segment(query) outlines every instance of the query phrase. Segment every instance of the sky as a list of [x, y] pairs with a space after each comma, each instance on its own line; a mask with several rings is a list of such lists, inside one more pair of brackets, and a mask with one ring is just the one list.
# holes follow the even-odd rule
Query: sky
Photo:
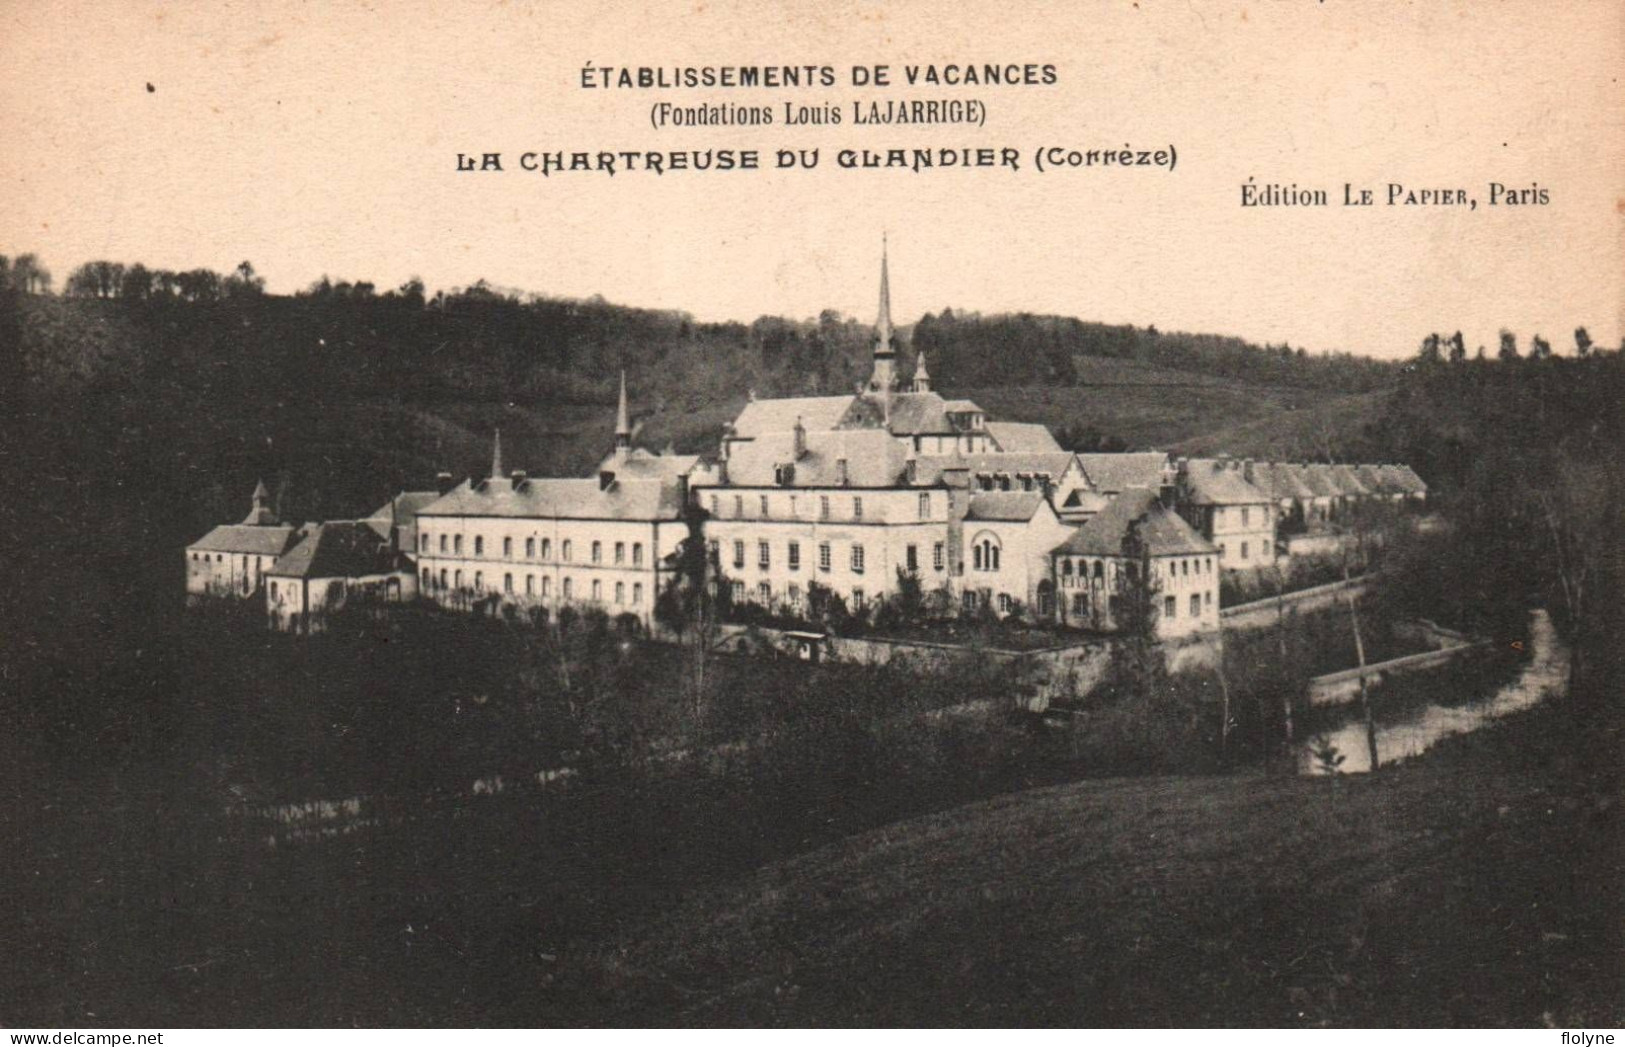
[[[279, 293], [326, 276], [392, 287], [416, 275], [433, 290], [474, 283], [686, 311], [703, 320], [814, 316], [825, 307], [872, 320], [881, 236], [889, 237], [894, 314], [901, 323], [938, 310], [1035, 311], [1384, 357], [1409, 356], [1428, 332], [1463, 330], [1470, 351], [1505, 327], [1568, 351], [1579, 324], [1600, 344], [1617, 345], [1625, 328], [1625, 93], [1625, 6], [1614, 2], [1135, 2], [763, 3], [280, 2], [0, 1], [0, 254], [37, 253], [58, 279], [88, 258], [226, 271], [247, 258]], [[517, 169], [526, 150], [817, 149], [816, 170], [539, 175]], [[581, 69], [608, 66], [831, 65], [837, 84], [813, 89], [583, 89]], [[853, 87], [852, 66], [966, 63], [1054, 65], [1052, 86]], [[850, 171], [836, 165], [840, 148], [1017, 148], [1021, 170]], [[855, 126], [854, 101], [974, 99], [987, 107], [983, 126]], [[650, 106], [663, 99], [678, 105], [730, 102], [773, 107], [773, 127], [651, 128]], [[1175, 168], [1032, 170], [1038, 148], [1111, 149], [1177, 149]], [[1240, 188], [1248, 180], [1325, 188], [1334, 206], [1242, 208]], [[1462, 189], [1478, 207], [1383, 206], [1387, 185]], [[784, 126], [784, 102], [841, 107], [841, 126]], [[1546, 206], [1489, 207], [1490, 182], [1546, 189]], [[457, 153], [502, 152], [504, 172], [457, 172]], [[1375, 190], [1377, 207], [1340, 207], [1344, 183]]]

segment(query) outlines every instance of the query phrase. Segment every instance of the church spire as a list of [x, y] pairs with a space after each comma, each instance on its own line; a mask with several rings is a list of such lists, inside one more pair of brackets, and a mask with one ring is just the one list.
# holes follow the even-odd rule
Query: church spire
[[894, 368], [896, 352], [896, 339], [891, 317], [888, 256], [886, 239], [883, 234], [883, 244], [878, 317], [875, 326], [874, 363], [868, 391], [882, 394], [887, 399], [897, 383]]
[[494, 433], [493, 459], [490, 474], [492, 478], [498, 478], [503, 476], [500, 431], [498, 427]]
[[876, 356], [895, 352], [895, 336], [892, 322], [889, 285], [887, 238], [883, 233], [883, 244], [878, 313], [876, 324]]
[[629, 420], [629, 413], [624, 368], [621, 372], [615, 434], [615, 450], [617, 458], [625, 458], [629, 452], [632, 432]]

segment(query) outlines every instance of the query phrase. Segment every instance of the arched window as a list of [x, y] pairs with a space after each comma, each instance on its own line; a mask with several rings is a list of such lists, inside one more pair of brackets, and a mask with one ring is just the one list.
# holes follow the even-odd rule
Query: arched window
[[1000, 570], [1001, 548], [998, 538], [990, 533], [984, 532], [973, 539], [973, 569], [992, 572]]
[[476, 535], [474, 539], [474, 556], [483, 556], [484, 546], [483, 536]]
[[602, 542], [596, 540], [591, 543], [590, 552], [591, 550], [591, 562], [595, 564], [602, 562]]
[[635, 542], [632, 547], [632, 562], [634, 566], [641, 566], [643, 561], [643, 547], [641, 542]]
[[543, 538], [541, 542], [541, 559], [545, 561], [551, 558], [552, 551], [551, 546], [551, 540], [548, 538]]
[[572, 578], [565, 578], [562, 583], [562, 597], [567, 600], [572, 598], [573, 592]]
[[563, 561], [570, 562], [572, 558], [572, 540], [566, 539], [562, 542], [561, 549], [561, 556]]

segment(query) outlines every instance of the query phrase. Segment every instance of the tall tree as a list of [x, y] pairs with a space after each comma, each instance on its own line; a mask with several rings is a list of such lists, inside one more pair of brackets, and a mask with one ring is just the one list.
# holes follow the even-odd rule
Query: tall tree
[[1510, 330], [1504, 328], [1499, 331], [1499, 340], [1498, 359], [1505, 361], [1515, 360], [1519, 358], [1516, 337]]
[[1530, 359], [1549, 359], [1552, 355], [1552, 349], [1550, 343], [1539, 334], [1535, 334], [1531, 340]]
[[1458, 329], [1449, 340], [1449, 360], [1453, 363], [1458, 363], [1466, 360], [1466, 352], [1463, 334]]
[[1590, 355], [1593, 347], [1593, 342], [1585, 326], [1575, 328], [1574, 337], [1577, 355], [1582, 358]]

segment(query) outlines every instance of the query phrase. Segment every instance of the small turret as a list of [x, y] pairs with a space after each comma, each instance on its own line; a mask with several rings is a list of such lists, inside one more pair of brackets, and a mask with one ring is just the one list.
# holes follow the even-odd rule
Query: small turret
[[922, 350], [916, 357], [916, 363], [913, 378], [911, 384], [911, 391], [918, 393], [931, 392], [931, 380], [927, 367], [925, 354]]
[[276, 526], [280, 521], [270, 505], [271, 495], [264, 481], [260, 478], [251, 496], [251, 511], [243, 521], [244, 525], [265, 526]]

